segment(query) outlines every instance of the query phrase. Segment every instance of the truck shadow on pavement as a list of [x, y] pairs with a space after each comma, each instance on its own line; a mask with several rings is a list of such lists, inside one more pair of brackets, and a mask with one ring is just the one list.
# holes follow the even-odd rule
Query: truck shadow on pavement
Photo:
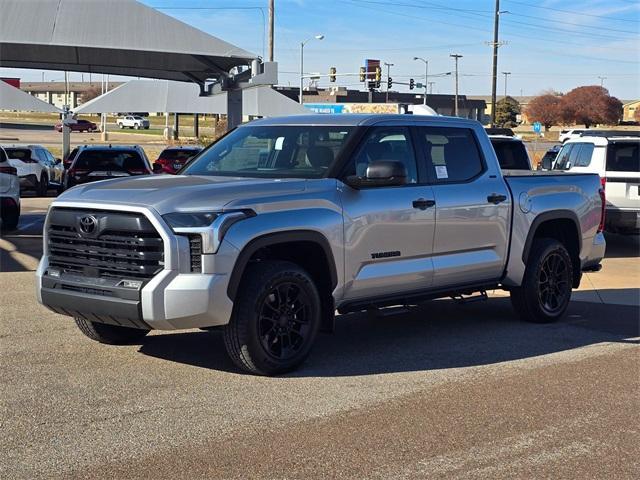
[[606, 241], [607, 243], [605, 257], [608, 258], [635, 258], [640, 257], [640, 236], [636, 235], [625, 235], [609, 234], [606, 234]]
[[0, 272], [14, 272], [35, 271], [42, 254], [43, 248], [42, 241], [42, 228], [44, 220], [44, 214], [35, 214], [21, 214], [18, 230], [8, 231], [0, 233]]
[[[544, 325], [530, 324], [520, 321], [512, 309], [508, 298], [493, 298], [486, 302], [462, 305], [449, 300], [434, 301], [409, 311], [402, 309], [392, 309], [382, 315], [352, 314], [337, 317], [335, 334], [319, 336], [310, 357], [298, 370], [287, 375], [289, 377], [329, 377], [424, 371], [484, 365], [517, 360], [564, 351], [604, 342], [636, 343], [640, 333], [639, 329], [640, 307], [586, 302], [572, 302], [564, 319], [558, 323]], [[146, 355], [199, 367], [238, 373], [225, 354], [220, 332], [192, 332], [194, 333], [160, 334], [147, 337], [139, 351]]]

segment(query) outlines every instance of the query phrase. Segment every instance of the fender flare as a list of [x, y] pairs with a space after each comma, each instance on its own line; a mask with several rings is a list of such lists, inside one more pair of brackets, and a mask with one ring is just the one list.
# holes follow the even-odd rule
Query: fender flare
[[545, 222], [551, 220], [571, 220], [575, 225], [578, 236], [578, 258], [582, 248], [582, 238], [579, 220], [575, 212], [568, 210], [556, 210], [548, 212], [544, 212], [535, 217], [532, 223], [523, 248], [522, 257], [522, 261], [526, 266], [535, 235], [540, 225]]
[[323, 234], [312, 230], [289, 230], [291, 231], [276, 232], [263, 235], [256, 238], [247, 243], [240, 253], [235, 263], [232, 271], [227, 289], [227, 295], [234, 302], [241, 280], [251, 257], [259, 250], [269, 246], [286, 243], [303, 241], [318, 244], [323, 250], [327, 259], [331, 282], [332, 291], [337, 285], [337, 273], [335, 261], [329, 242]]

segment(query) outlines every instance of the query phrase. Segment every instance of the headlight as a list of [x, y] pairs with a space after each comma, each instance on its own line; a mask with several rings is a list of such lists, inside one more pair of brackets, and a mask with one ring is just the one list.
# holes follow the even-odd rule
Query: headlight
[[210, 226], [213, 222], [222, 212], [190, 212], [186, 213], [176, 212], [164, 215], [163, 218], [169, 225], [173, 229], [178, 228], [201, 227], [205, 227]]
[[202, 254], [212, 254], [216, 253], [226, 233], [233, 224], [244, 219], [252, 217], [256, 215], [252, 210], [244, 209], [246, 210], [233, 210], [225, 212], [176, 212], [163, 215], [163, 218], [175, 233], [189, 235], [197, 234], [202, 236]]

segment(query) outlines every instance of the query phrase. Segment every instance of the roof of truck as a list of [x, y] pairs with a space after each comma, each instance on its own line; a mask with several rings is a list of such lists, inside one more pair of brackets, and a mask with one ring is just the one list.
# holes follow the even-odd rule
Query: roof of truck
[[392, 123], [399, 124], [404, 123], [408, 125], [419, 123], [434, 124], [450, 123], [454, 124], [479, 125], [478, 121], [455, 117], [400, 114], [311, 114], [309, 115], [297, 115], [278, 117], [264, 118], [259, 120], [255, 120], [245, 125], [250, 126], [258, 125], [263, 126], [288, 125], [293, 126], [300, 125], [321, 125], [344, 126], [365, 126], [380, 123]]

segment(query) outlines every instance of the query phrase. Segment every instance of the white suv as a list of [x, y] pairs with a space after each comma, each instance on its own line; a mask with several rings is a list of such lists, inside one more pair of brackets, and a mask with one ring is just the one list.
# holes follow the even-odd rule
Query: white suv
[[559, 135], [559, 141], [560, 143], [564, 143], [569, 140], [571, 139], [580, 137], [584, 132], [588, 132], [588, 130], [584, 129], [562, 129]]
[[143, 128], [148, 130], [150, 125], [149, 120], [139, 116], [128, 115], [117, 119], [116, 122], [120, 129], [122, 129], [126, 127], [130, 128], [139, 129]]
[[625, 234], [640, 234], [640, 138], [631, 136], [583, 136], [567, 141], [558, 154], [555, 164], [554, 169], [559, 170], [566, 170], [577, 173], [598, 173], [606, 193], [606, 231]]
[[17, 169], [17, 173], [20, 180], [20, 186], [24, 189], [34, 189], [37, 196], [46, 196], [49, 189], [54, 187], [61, 191], [63, 182], [64, 169], [60, 160], [55, 158], [45, 147], [38, 145], [3, 145], [10, 164]]
[[16, 170], [15, 168], [9, 164], [5, 151], [0, 146], [0, 225], [3, 230], [12, 230], [16, 228], [18, 224], [20, 213], [20, 188]]

